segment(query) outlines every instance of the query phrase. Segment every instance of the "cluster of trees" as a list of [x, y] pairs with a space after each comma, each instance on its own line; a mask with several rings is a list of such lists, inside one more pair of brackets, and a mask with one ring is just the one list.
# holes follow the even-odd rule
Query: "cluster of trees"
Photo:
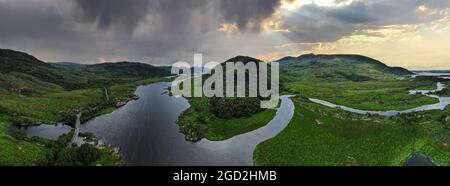
[[56, 141], [48, 140], [43, 138], [37, 137], [27, 138], [26, 134], [22, 131], [18, 131], [11, 134], [11, 136], [19, 140], [23, 140], [35, 143], [41, 144], [50, 149], [50, 150], [44, 159], [38, 160], [37, 165], [42, 165], [46, 166], [50, 165], [73, 166], [91, 165], [95, 162], [101, 157], [101, 153], [99, 149], [94, 146], [90, 144], [84, 144], [79, 147], [69, 145], [73, 134], [73, 131], [69, 133], [61, 135]]
[[243, 98], [233, 98], [219, 97], [215, 97], [210, 99], [209, 103], [210, 109], [215, 116], [226, 119], [242, 117], [250, 116], [256, 113], [263, 111], [260, 107], [260, 99], [258, 98], [247, 97]]
[[58, 152], [57, 156], [55, 160], [54, 165], [60, 165], [65, 166], [72, 165], [70, 166], [90, 165], [100, 158], [101, 155], [98, 149], [92, 145], [88, 144], [84, 144], [79, 147], [65, 148]]
[[[227, 62], [241, 62], [245, 64], [252, 62], [256, 63], [256, 82], [250, 82], [250, 73], [247, 69], [245, 72], [245, 80], [246, 78], [245, 87], [246, 87], [245, 92], [246, 97], [216, 97], [210, 98], [209, 103], [209, 108], [213, 114], [217, 117], [226, 119], [244, 117], [250, 116], [256, 113], [260, 112], [264, 110], [260, 108], [260, 103], [263, 98], [255, 97], [249, 97], [249, 88], [250, 83], [254, 83], [259, 85], [259, 64], [264, 62], [258, 59], [253, 58], [245, 56], [237, 56], [226, 61]], [[268, 67], [268, 71], [267, 84], [268, 88], [270, 88], [271, 67]], [[238, 77], [235, 71], [234, 78], [235, 86], [237, 86]], [[226, 82], [224, 78], [223, 87], [226, 93]], [[225, 63], [221, 66], [228, 71], [233, 69], [226, 69]]]
[[412, 113], [408, 113], [397, 115], [397, 117], [395, 117], [396, 123], [398, 123], [406, 126], [411, 125], [417, 124], [417, 123], [429, 121], [433, 120], [433, 116], [424, 112], [414, 112]]

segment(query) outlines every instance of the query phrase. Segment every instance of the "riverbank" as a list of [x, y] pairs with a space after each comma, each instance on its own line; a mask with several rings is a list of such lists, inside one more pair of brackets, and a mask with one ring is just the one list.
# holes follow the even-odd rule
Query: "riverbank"
[[[35, 97], [26, 97], [18, 95], [0, 95], [0, 145], [4, 150], [0, 151], [0, 165], [34, 165], [47, 159], [50, 153], [50, 149], [41, 143], [33, 140], [23, 139], [15, 139], [8, 133], [7, 129], [10, 124], [20, 124], [24, 126], [32, 126], [43, 123], [48, 124], [63, 122], [73, 125], [75, 118], [75, 113], [81, 110], [84, 112], [80, 122], [84, 122], [97, 116], [113, 112], [116, 108], [114, 104], [118, 101], [133, 100], [136, 87], [143, 84], [148, 84], [160, 81], [168, 81], [171, 79], [159, 78], [153, 78], [125, 84], [117, 85], [113, 85], [109, 87], [109, 101], [106, 99], [103, 86], [97, 89], [92, 88], [83, 90], [65, 91], [61, 89], [55, 89], [43, 95]], [[107, 154], [103, 151], [102, 154]]]
[[264, 126], [272, 120], [276, 113], [276, 109], [266, 109], [250, 116], [226, 119], [215, 116], [211, 110], [210, 99], [205, 97], [200, 98], [188, 98], [190, 108], [183, 112], [179, 117], [177, 121], [181, 132], [186, 136], [186, 140], [195, 142], [205, 138], [212, 141], [219, 141], [228, 139], [234, 136], [246, 133], [257, 129]]

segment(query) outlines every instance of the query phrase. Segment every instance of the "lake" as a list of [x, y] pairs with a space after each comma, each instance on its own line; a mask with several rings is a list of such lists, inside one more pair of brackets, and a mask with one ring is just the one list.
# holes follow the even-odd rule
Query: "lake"
[[11, 133], [18, 131], [24, 131], [27, 136], [28, 137], [32, 137], [36, 136], [46, 138], [46, 139], [57, 140], [60, 135], [70, 132], [72, 128], [69, 126], [62, 123], [57, 123], [59, 124], [50, 125], [42, 124], [44, 125], [32, 126], [28, 126], [12, 125], [6, 130]]
[[274, 119], [266, 126], [254, 131], [242, 135], [236, 136], [228, 140], [215, 142], [204, 139], [195, 143], [186, 141], [184, 135], [179, 132], [179, 128], [176, 122], [179, 115], [190, 106], [186, 98], [178, 97], [174, 97], [164, 93], [169, 85], [168, 83], [157, 83], [149, 85], [137, 87], [136, 94], [141, 98], [131, 102], [110, 114], [97, 117], [83, 124], [81, 128], [82, 132], [91, 132], [99, 137], [104, 138], [106, 142], [111, 144], [115, 147], [119, 147], [121, 154], [127, 165], [252, 165], [252, 156], [254, 148], [257, 144], [278, 134], [289, 122], [293, 114], [294, 108], [292, 101], [286, 96], [282, 97], [282, 103]]

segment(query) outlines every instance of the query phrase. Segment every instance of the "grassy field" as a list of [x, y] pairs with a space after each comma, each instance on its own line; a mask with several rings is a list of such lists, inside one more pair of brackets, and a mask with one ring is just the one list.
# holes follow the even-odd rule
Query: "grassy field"
[[254, 153], [254, 165], [400, 165], [411, 156], [412, 152], [420, 152], [432, 157], [439, 165], [450, 165], [450, 132], [439, 121], [441, 111], [435, 111], [418, 113], [390, 118], [386, 117], [359, 115], [310, 103], [305, 99], [295, 99], [296, 110], [293, 118], [286, 129], [275, 137], [258, 145]]
[[249, 117], [232, 119], [217, 119], [209, 123], [208, 124], [207, 130], [205, 135], [208, 140], [217, 141], [227, 139], [237, 135], [249, 132], [264, 126], [270, 122], [276, 114], [276, 110], [270, 109], [266, 110]]
[[424, 105], [437, 103], [439, 99], [432, 98], [422, 95], [410, 95], [407, 90], [420, 89], [436, 89], [436, 83], [429, 81], [390, 80], [392, 81], [376, 81], [354, 82], [350, 81], [340, 82], [331, 82], [317, 81], [319, 82], [301, 81], [284, 83], [283, 87], [285, 91], [301, 95], [310, 98], [314, 98], [324, 100], [333, 103], [359, 109], [370, 110], [379, 110], [383, 111], [388, 110], [404, 110]]
[[15, 139], [9, 135], [6, 131], [8, 124], [0, 120], [0, 148], [1, 146], [0, 155], [0, 165], [34, 165], [38, 162], [45, 160], [47, 155], [50, 153], [49, 149], [40, 144], [31, 143], [26, 141], [20, 140]]

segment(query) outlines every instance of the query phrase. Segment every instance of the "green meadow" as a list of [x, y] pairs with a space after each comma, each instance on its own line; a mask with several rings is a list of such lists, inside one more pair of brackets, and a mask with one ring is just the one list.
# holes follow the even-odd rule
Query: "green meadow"
[[438, 103], [438, 99], [418, 94], [412, 95], [408, 93], [408, 90], [413, 90], [417, 89], [424, 90], [431, 90], [436, 89], [436, 83], [428, 81], [390, 80], [392, 81], [374, 81], [354, 82], [350, 81], [336, 82], [326, 82], [320, 81], [314, 82], [308, 81], [286, 82], [283, 87], [285, 91], [301, 95], [310, 98], [314, 98], [323, 100], [337, 104], [359, 109], [368, 110], [378, 110], [382, 111], [391, 110], [406, 110], [424, 105]]
[[[440, 121], [441, 111], [431, 111], [393, 117], [369, 116], [350, 113], [342, 110], [329, 108], [312, 103], [303, 98], [294, 98], [296, 108], [294, 116], [287, 127], [277, 136], [258, 145], [254, 153], [254, 165], [261, 165], [377, 165], [401, 165], [414, 153], [422, 153], [428, 155], [439, 165], [450, 165], [450, 148], [449, 141], [450, 132]], [[445, 111], [450, 112], [450, 106]]]

